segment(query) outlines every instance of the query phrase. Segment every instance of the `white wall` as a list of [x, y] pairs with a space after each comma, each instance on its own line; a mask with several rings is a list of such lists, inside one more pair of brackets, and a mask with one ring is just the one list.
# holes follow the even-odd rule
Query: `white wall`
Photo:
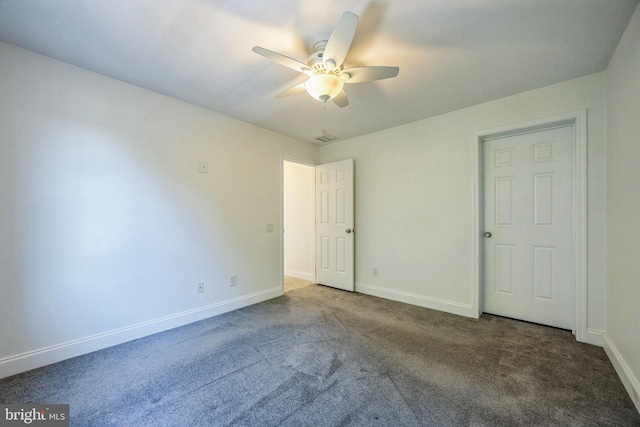
[[[0, 290], [0, 377], [277, 296], [282, 294], [280, 252], [282, 232], [277, 224], [275, 233], [265, 233], [266, 222], [280, 224], [281, 162], [283, 154], [315, 162], [318, 148], [295, 140], [0, 42]], [[196, 173], [196, 161], [208, 161], [209, 173]], [[196, 282], [205, 282], [205, 293], [196, 294]], [[228, 287], [229, 275], [237, 275], [237, 287]]]
[[607, 73], [607, 259], [608, 266], [607, 283], [607, 330], [605, 347], [635, 404], [640, 412], [640, 209], [640, 6], [638, 6], [608, 66]]
[[[473, 186], [475, 170], [475, 132], [586, 109], [588, 116], [588, 334], [590, 342], [599, 343], [604, 326], [605, 268], [605, 212], [604, 203], [605, 181], [605, 75], [600, 73], [368, 135], [325, 146], [320, 149], [321, 163], [354, 157], [356, 168], [356, 287], [358, 291], [470, 316], [474, 315], [472, 308], [474, 267], [473, 248]], [[372, 276], [371, 266], [379, 266], [379, 277]]]
[[315, 249], [314, 245], [315, 229], [314, 188], [315, 170], [313, 166], [287, 161], [283, 161], [284, 217], [284, 269], [285, 275], [311, 281], [315, 279], [314, 273], [315, 267]]

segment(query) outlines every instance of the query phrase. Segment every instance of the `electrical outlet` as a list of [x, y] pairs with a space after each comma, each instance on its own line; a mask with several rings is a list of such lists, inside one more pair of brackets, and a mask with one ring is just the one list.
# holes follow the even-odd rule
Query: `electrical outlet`
[[231, 275], [229, 279], [229, 284], [231, 287], [236, 286], [237, 282], [237, 278], [236, 275]]
[[273, 233], [274, 231], [274, 224], [272, 223], [267, 223], [266, 226], [266, 232], [269, 233]]
[[200, 282], [198, 283], [197, 284], [197, 293], [204, 293], [204, 282]]
[[200, 173], [208, 173], [208, 163], [205, 161], [198, 161], [197, 163], [197, 167], [196, 171]]
[[375, 276], [379, 276], [379, 268], [380, 267], [374, 266], [372, 268], [372, 275]]

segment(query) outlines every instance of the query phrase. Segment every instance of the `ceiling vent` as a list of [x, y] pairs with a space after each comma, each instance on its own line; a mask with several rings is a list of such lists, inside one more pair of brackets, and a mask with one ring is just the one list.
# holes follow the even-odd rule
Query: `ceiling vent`
[[327, 133], [324, 131], [318, 131], [317, 134], [316, 140], [325, 143], [333, 141], [337, 139], [337, 137]]

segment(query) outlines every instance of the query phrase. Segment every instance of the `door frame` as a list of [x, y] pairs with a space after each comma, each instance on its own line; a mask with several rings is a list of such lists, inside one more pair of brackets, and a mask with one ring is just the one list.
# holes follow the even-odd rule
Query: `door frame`
[[572, 126], [574, 131], [573, 144], [573, 231], [574, 253], [574, 325], [572, 331], [578, 341], [599, 345], [595, 336], [590, 336], [587, 332], [587, 142], [587, 110], [580, 111], [483, 130], [475, 133], [473, 137], [474, 154], [473, 195], [472, 252], [473, 261], [472, 294], [472, 311], [479, 317], [483, 313], [482, 300], [484, 289], [484, 245], [481, 237], [484, 230], [484, 204], [483, 183], [484, 179], [483, 162], [483, 145], [485, 140], [495, 138], [533, 132], [563, 126]]
[[[280, 235], [280, 283], [282, 294], [284, 294], [284, 269], [285, 271], [284, 262], [284, 161], [301, 164], [315, 168], [317, 164], [310, 160], [302, 158], [281, 154], [280, 159], [280, 219], [279, 217], [280, 225], [279, 230], [281, 230]], [[312, 274], [312, 280], [314, 284], [316, 281], [315, 265]], [[313, 212], [315, 212], [315, 193], [313, 199], [314, 207]], [[313, 246], [315, 252], [315, 231], [313, 237], [314, 241]], [[315, 173], [314, 175], [314, 186], [315, 184]], [[314, 257], [314, 264], [315, 262], [315, 255]]]

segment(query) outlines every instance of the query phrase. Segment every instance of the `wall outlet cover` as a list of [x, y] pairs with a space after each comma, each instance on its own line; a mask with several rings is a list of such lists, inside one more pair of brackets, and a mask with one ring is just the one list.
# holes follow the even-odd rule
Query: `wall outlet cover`
[[208, 162], [204, 161], [198, 161], [197, 163], [197, 167], [196, 171], [200, 173], [208, 173]]

